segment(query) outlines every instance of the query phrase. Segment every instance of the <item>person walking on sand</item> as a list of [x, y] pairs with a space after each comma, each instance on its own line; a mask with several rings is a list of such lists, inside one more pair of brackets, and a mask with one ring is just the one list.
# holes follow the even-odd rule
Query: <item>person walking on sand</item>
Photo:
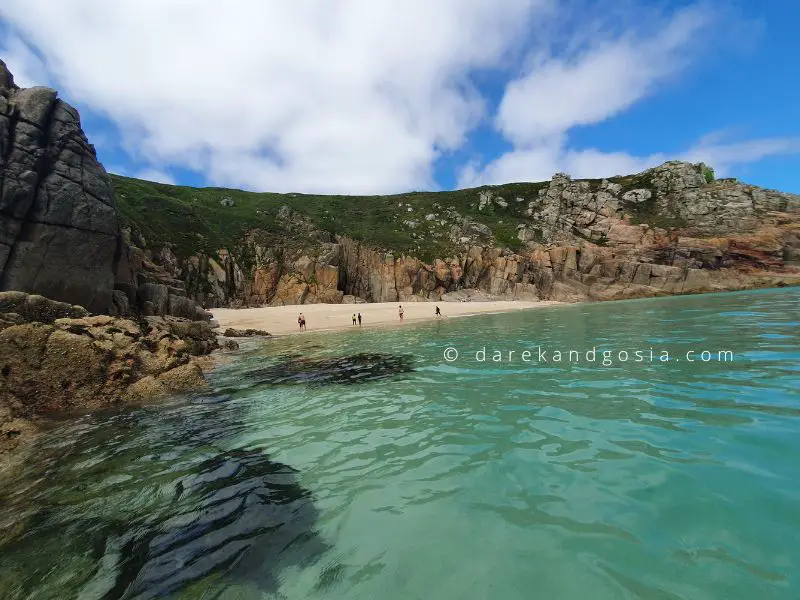
[[399, 307], [399, 317], [401, 321], [403, 320], [404, 312], [404, 311], [401, 304]]
[[357, 318], [355, 313], [353, 313], [352, 318], [352, 325], [355, 326], [356, 324]]
[[438, 308], [438, 304], [435, 308], [435, 316], [437, 317], [441, 317], [442, 315], [442, 314], [439, 307]]
[[360, 312], [358, 314], [358, 325], [361, 326], [362, 324], [362, 316]]
[[298, 318], [298, 322], [300, 331], [302, 331], [306, 329], [306, 323], [304, 315], [300, 313]]

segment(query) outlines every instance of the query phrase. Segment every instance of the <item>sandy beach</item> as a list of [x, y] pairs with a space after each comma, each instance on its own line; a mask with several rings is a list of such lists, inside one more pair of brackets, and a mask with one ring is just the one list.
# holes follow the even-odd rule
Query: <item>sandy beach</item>
[[437, 319], [434, 308], [439, 305], [444, 319], [481, 314], [533, 309], [562, 304], [554, 301], [529, 302], [525, 301], [490, 301], [486, 302], [415, 302], [403, 304], [404, 318], [401, 324], [398, 314], [399, 303], [331, 304], [315, 304], [236, 309], [217, 308], [210, 311], [219, 323], [222, 330], [229, 327], [240, 329], [248, 328], [265, 330], [274, 335], [300, 334], [297, 321], [298, 315], [302, 312], [306, 319], [307, 332], [342, 330], [352, 328], [352, 314], [361, 312], [363, 327], [396, 325]]

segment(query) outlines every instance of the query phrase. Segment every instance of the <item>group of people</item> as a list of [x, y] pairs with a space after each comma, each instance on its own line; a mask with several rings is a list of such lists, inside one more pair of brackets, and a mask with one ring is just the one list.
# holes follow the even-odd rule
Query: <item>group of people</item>
[[[352, 326], [362, 326], [362, 316], [360, 312], [357, 313], [353, 313], [352, 318]], [[306, 330], [306, 321], [303, 313], [300, 313], [298, 317], [298, 323], [300, 331]], [[400, 321], [403, 321], [404, 315], [404, 310], [401, 304], [398, 308], [398, 313]], [[437, 304], [435, 308], [435, 317], [443, 317], [440, 309]]]

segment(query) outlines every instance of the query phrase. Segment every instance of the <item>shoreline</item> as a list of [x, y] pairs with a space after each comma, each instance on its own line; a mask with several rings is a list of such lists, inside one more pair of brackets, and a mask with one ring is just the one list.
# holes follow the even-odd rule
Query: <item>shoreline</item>
[[[557, 301], [513, 301], [463, 302], [417, 302], [401, 303], [315, 304], [273, 306], [235, 309], [229, 308], [218, 308], [208, 310], [219, 324], [222, 333], [228, 328], [266, 330], [273, 337], [382, 327], [401, 326], [407, 323], [417, 323], [534, 309], [571, 304]], [[297, 319], [301, 312], [306, 318], [307, 329], [300, 332]], [[362, 325], [352, 325], [352, 314], [362, 314]], [[404, 311], [404, 320], [400, 320], [398, 310], [402, 304]], [[442, 317], [435, 316], [436, 305], [442, 310]]]

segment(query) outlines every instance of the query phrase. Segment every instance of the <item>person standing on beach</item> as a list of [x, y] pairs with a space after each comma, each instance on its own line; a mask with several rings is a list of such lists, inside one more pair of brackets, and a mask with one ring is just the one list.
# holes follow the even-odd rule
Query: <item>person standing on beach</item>
[[435, 316], [440, 317], [442, 316], [440, 309], [437, 305], [435, 308]]
[[352, 325], [355, 326], [356, 324], [357, 318], [355, 313], [353, 313], [352, 318]]
[[399, 307], [399, 317], [401, 321], [403, 320], [404, 312], [404, 311], [401, 304]]
[[299, 329], [302, 331], [306, 329], [306, 323], [304, 315], [301, 312], [298, 318]]
[[358, 325], [361, 326], [362, 324], [362, 316], [360, 312], [358, 314]]

